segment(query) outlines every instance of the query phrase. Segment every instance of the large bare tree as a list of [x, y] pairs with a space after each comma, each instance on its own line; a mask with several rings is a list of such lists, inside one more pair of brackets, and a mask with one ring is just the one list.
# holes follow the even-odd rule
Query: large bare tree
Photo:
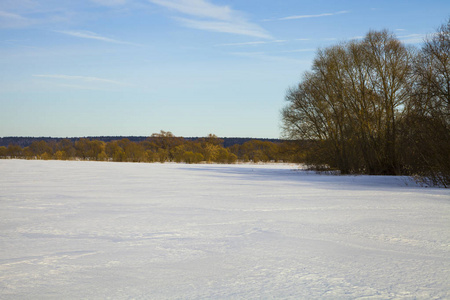
[[404, 139], [409, 148], [408, 162], [414, 172], [426, 176], [437, 184], [450, 186], [450, 18], [446, 24], [441, 25], [434, 34], [429, 35], [417, 56], [414, 71], [415, 75], [411, 106], [409, 110], [409, 116], [405, 123]]
[[398, 124], [407, 105], [412, 65], [412, 52], [387, 31], [371, 31], [360, 41], [354, 41], [319, 50], [313, 64], [312, 71], [306, 73], [298, 86], [289, 90], [286, 97], [288, 104], [282, 112], [285, 136], [290, 138], [315, 140], [318, 146], [310, 157], [313, 164], [326, 164], [340, 169], [342, 173], [363, 172], [373, 174], [397, 174], [402, 173], [397, 150]]

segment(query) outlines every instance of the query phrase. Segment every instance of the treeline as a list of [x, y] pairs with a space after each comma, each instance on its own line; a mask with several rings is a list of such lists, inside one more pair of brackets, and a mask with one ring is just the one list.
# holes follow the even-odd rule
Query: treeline
[[[7, 147], [11, 144], [18, 145], [22, 147], [22, 148], [30, 146], [33, 142], [40, 141], [45, 141], [51, 144], [55, 142], [59, 142], [65, 139], [74, 142], [82, 138], [80, 137], [69, 137], [65, 138], [51, 137], [26, 137], [10, 136], [8, 137], [0, 137], [0, 146], [4, 146]], [[229, 137], [223, 137], [223, 146], [227, 148], [236, 144], [242, 145], [243, 143], [254, 140], [267, 141], [277, 143], [282, 142], [282, 140], [276, 139], [269, 139], [265, 138], [259, 139], [255, 138]], [[105, 142], [109, 142], [117, 140], [127, 139], [133, 142], [141, 142], [146, 140], [149, 136], [92, 136], [88, 137], [83, 137], [92, 140], [97, 140]], [[199, 139], [199, 137], [184, 137], [185, 140], [192, 141]]]
[[418, 175], [431, 179], [433, 183], [450, 187], [450, 20], [425, 40], [423, 46], [419, 49], [404, 45], [389, 31], [371, 31], [362, 40], [343, 43], [318, 51], [311, 70], [305, 73], [301, 82], [296, 87], [289, 90], [286, 97], [288, 104], [282, 112], [285, 137], [293, 139], [310, 140], [312, 146], [305, 154], [305, 161], [315, 168], [327, 168], [338, 169], [343, 173], [397, 175]]
[[251, 140], [240, 145], [236, 144], [230, 147], [223, 147], [224, 141], [216, 136], [211, 134], [207, 137], [190, 140], [175, 136], [170, 132], [161, 131], [140, 142], [133, 142], [126, 138], [105, 142], [100, 140], [83, 138], [74, 141], [67, 139], [47, 141], [45, 140], [33, 141], [29, 146], [23, 147], [14, 144], [0, 147], [0, 158], [6, 159], [10, 158], [54, 160], [82, 160], [128, 162], [154, 162], [214, 163], [257, 162], [297, 162], [301, 160], [299, 153], [299, 142], [276, 142]]

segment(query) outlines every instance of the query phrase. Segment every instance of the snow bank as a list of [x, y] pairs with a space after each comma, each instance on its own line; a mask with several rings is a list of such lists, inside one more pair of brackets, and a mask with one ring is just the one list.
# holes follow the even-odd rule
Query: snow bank
[[450, 298], [450, 190], [418, 187], [406, 177], [372, 176], [326, 176], [298, 170], [295, 165], [205, 165], [112, 163], [90, 162], [0, 160], [0, 298], [5, 299], [133, 299], [192, 299], [319, 298], [324, 299], [385, 298]]

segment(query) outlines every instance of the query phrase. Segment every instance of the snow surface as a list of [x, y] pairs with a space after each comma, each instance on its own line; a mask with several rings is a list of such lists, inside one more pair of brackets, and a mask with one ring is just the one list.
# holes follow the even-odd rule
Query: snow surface
[[53, 161], [0, 160], [0, 299], [299, 299], [303, 298], [338, 299], [450, 299], [450, 190], [419, 187], [406, 177], [368, 176], [330, 176], [301, 171], [294, 165], [212, 165], [148, 164]]

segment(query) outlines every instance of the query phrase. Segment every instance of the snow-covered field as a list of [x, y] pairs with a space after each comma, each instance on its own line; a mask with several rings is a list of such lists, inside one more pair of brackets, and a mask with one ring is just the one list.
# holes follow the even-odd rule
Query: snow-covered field
[[299, 171], [295, 165], [218, 165], [140, 164], [62, 161], [0, 160], [0, 299], [312, 299], [404, 299], [450, 299], [450, 190], [419, 187], [405, 177], [361, 176], [329, 176]]

